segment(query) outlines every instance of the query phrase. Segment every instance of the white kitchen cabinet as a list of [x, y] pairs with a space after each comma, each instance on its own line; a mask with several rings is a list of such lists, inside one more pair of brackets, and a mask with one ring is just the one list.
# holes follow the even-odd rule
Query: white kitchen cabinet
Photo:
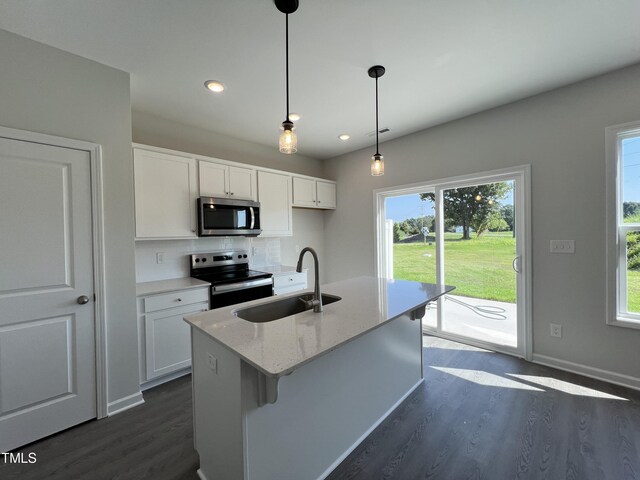
[[297, 177], [293, 176], [293, 205], [296, 206], [316, 208], [316, 184], [315, 180], [307, 178]]
[[316, 180], [317, 203], [317, 207], [324, 209], [335, 209], [337, 205], [336, 196], [336, 183], [328, 181], [320, 180]]
[[305, 269], [301, 272], [287, 272], [275, 273], [273, 274], [274, 286], [274, 294], [279, 295], [305, 290], [308, 284], [307, 275], [307, 269]]
[[257, 174], [258, 194], [258, 200], [260, 203], [260, 217], [261, 227], [263, 231], [261, 236], [291, 236], [293, 233], [292, 223], [291, 176], [285, 174], [259, 170]]
[[196, 238], [196, 223], [195, 202], [197, 197], [196, 170], [196, 159], [135, 148], [133, 149], [135, 188], [135, 222], [137, 239]]
[[256, 201], [257, 197], [256, 172], [254, 169], [234, 166], [200, 160], [198, 161], [199, 174], [199, 188], [200, 196], [224, 198], [232, 198]]
[[326, 209], [336, 209], [336, 186], [335, 182], [304, 177], [293, 176], [293, 206], [300, 207]]
[[190, 314], [202, 312], [209, 309], [209, 286], [179, 290], [140, 297], [138, 302], [140, 365], [140, 378], [143, 385], [151, 386], [174, 378], [177, 372], [184, 370], [191, 366], [191, 355], [190, 332], [188, 325], [184, 322], [183, 317]]

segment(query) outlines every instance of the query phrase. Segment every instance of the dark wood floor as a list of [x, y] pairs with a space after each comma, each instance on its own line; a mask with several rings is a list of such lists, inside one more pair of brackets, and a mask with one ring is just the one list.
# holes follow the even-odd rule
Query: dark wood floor
[[[528, 363], [518, 359], [426, 336], [425, 382], [393, 413], [330, 475], [328, 479], [386, 479], [409, 480], [418, 479], [471, 480], [531, 479], [620, 480], [640, 479], [640, 393], [571, 374]], [[37, 464], [0, 465], [0, 479], [48, 480], [103, 479], [196, 479], [197, 457], [192, 445], [190, 376], [145, 392], [145, 405], [105, 420], [89, 422], [21, 449], [25, 453], [36, 452]]]

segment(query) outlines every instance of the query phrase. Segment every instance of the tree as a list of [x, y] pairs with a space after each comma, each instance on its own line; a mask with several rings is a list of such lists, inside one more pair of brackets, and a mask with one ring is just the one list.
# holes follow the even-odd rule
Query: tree
[[513, 205], [509, 204], [502, 206], [500, 210], [502, 215], [502, 217], [507, 224], [510, 231], [514, 231], [514, 224]]
[[487, 223], [487, 228], [489, 231], [496, 232], [506, 231], [509, 230], [509, 226], [505, 220], [502, 213], [502, 209], [494, 211], [490, 214]]
[[[443, 194], [444, 200], [444, 209], [445, 217], [452, 220], [464, 230], [462, 239], [466, 240], [470, 239], [470, 228], [474, 228], [480, 235], [486, 228], [486, 224], [490, 214], [499, 209], [499, 200], [505, 197], [511, 188], [505, 181], [477, 186], [445, 190]], [[423, 200], [435, 201], [435, 193], [424, 193], [419, 196]]]
[[640, 202], [623, 202], [623, 218], [628, 219], [626, 218], [634, 217], [640, 215]]
[[393, 225], [393, 241], [394, 243], [398, 243], [400, 240], [400, 232], [401, 234], [400, 225], [396, 222], [394, 222]]

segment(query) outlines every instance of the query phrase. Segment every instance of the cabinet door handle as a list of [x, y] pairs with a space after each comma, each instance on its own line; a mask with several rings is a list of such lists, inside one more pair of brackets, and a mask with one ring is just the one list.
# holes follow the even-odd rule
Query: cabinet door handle
[[229, 194], [233, 196], [235, 194], [233, 192], [229, 192], [231, 193]]
[[181, 298], [176, 298], [178, 299], [175, 301], [180, 302], [183, 300]]

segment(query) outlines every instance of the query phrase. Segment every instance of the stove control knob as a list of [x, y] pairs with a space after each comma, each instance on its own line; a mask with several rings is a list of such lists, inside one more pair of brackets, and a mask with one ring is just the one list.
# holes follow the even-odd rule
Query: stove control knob
[[247, 255], [245, 254], [244, 253], [243, 258], [247, 258]]
[[206, 258], [202, 258], [202, 261], [203, 263], [207, 261], [207, 259]]
[[195, 260], [196, 263], [199, 263], [200, 261], [199, 257], [198, 259], [197, 257]]

